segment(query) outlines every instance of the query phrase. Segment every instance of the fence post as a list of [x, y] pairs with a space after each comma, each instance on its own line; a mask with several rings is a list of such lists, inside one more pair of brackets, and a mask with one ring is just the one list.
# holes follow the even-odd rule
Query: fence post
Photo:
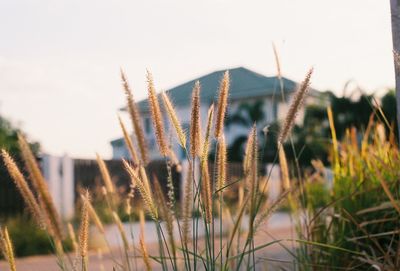
[[65, 155], [62, 157], [53, 156], [46, 153], [43, 157], [41, 166], [42, 168], [43, 174], [48, 184], [49, 190], [52, 197], [55, 205], [58, 211], [63, 219], [69, 219], [73, 217], [75, 208], [74, 203], [74, 193], [73, 164], [73, 160], [69, 157]]
[[275, 165], [270, 163], [266, 165], [266, 175], [270, 174], [270, 178], [268, 181], [268, 197], [270, 201], [276, 201], [279, 197], [281, 193], [281, 188], [280, 173], [280, 169], [278, 165]]

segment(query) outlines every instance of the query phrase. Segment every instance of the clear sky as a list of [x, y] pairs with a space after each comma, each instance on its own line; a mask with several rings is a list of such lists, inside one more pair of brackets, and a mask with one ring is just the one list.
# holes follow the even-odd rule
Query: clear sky
[[394, 85], [391, 41], [389, 1], [375, 0], [261, 0], [257, 1], [213, 0], [190, 1], [186, 0], [155, 1], [151, 0], [134, 1], [70, 0], [0, 0], [0, 114], [9, 118], [27, 132], [31, 139], [39, 141], [45, 151], [54, 154], [67, 153], [75, 157], [93, 157], [96, 151], [108, 159], [111, 155], [109, 141], [121, 135], [117, 119], [118, 108], [125, 104], [119, 77], [119, 67], [125, 69], [137, 100], [145, 97], [145, 69], [150, 68], [160, 91], [215, 70], [244, 66], [266, 75], [275, 75], [275, 65], [271, 45], [274, 41], [280, 51], [283, 75], [299, 82], [311, 65], [315, 67], [313, 87], [322, 90], [331, 89], [340, 94], [346, 81], [352, 79], [370, 92]]

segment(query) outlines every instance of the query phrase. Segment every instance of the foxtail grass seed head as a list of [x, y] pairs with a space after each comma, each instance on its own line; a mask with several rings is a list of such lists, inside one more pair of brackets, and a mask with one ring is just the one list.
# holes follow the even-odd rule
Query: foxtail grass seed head
[[211, 133], [213, 120], [214, 105], [211, 105], [211, 106], [208, 111], [207, 125], [206, 132], [204, 139], [202, 150], [201, 161], [204, 161], [208, 159], [209, 149]]
[[295, 119], [304, 101], [306, 95], [309, 89], [311, 79], [313, 71], [312, 67], [308, 72], [304, 80], [300, 85], [294, 96], [292, 101], [288, 112], [278, 138], [278, 141], [282, 144], [284, 143], [289, 135], [294, 124]]
[[253, 162], [252, 157], [252, 153], [253, 139], [254, 139], [253, 135], [255, 132], [256, 126], [253, 126], [249, 133], [247, 142], [246, 146], [245, 151], [243, 162], [243, 169], [246, 176], [249, 171], [250, 167]]
[[184, 148], [186, 148], [186, 136], [184, 131], [182, 128], [181, 123], [177, 115], [173, 105], [168, 96], [165, 92], [162, 92], [162, 96], [164, 104], [172, 124], [173, 124], [178, 140], [179, 144]]
[[286, 157], [283, 145], [279, 144], [278, 145], [279, 164], [280, 165], [281, 175], [282, 185], [284, 190], [289, 190], [290, 188], [290, 182], [289, 171]]
[[89, 224], [89, 206], [90, 198], [89, 193], [87, 190], [84, 196], [83, 194], [83, 200], [81, 212], [81, 223], [79, 233], [79, 252], [83, 262], [87, 261], [86, 260], [88, 249]]
[[13, 246], [10, 238], [9, 235], [7, 228], [1, 228], [0, 226], [0, 251], [1, 249], [3, 255], [7, 262], [11, 271], [16, 271], [16, 266], [15, 262]]
[[2, 153], [3, 160], [6, 167], [15, 184], [33, 217], [41, 228], [45, 228], [46, 227], [40, 207], [28, 184], [17, 166], [15, 162], [7, 152], [3, 148]]
[[146, 165], [148, 162], [149, 158], [148, 156], [147, 143], [145, 138], [140, 115], [136, 104], [130, 87], [126, 77], [123, 71], [121, 69], [121, 77], [123, 85], [124, 90], [126, 95], [128, 109], [132, 123], [136, 139], [140, 152], [142, 162]]
[[205, 218], [206, 223], [211, 223], [212, 219], [212, 192], [211, 183], [208, 166], [208, 160], [204, 161], [202, 161], [201, 166], [201, 195], [202, 201], [204, 206]]
[[89, 216], [92, 221], [96, 226], [100, 233], [105, 234], [105, 230], [103, 224], [100, 219], [91, 202], [85, 199], [83, 195], [81, 195], [81, 198], [83, 202], [87, 201], [87, 209], [88, 207]]
[[138, 165], [139, 163], [139, 159], [138, 157], [132, 141], [122, 120], [119, 115], [118, 117], [121, 128], [122, 129], [125, 142], [126, 145], [131, 156], [132, 160], [135, 165]]
[[52, 198], [48, 188], [47, 183], [44, 178], [42, 174], [39, 166], [27, 142], [24, 137], [20, 134], [18, 134], [18, 142], [21, 152], [24, 161], [34, 187], [38, 195], [39, 203], [40, 206], [44, 211], [46, 217], [44, 219], [47, 225], [47, 229], [54, 239], [59, 243], [63, 240], [63, 229], [61, 225], [61, 220], [59, 215], [56, 209]]
[[190, 153], [192, 157], [194, 157], [200, 154], [201, 139], [201, 135], [200, 112], [200, 85], [199, 81], [196, 81], [192, 94], [192, 106], [191, 113], [190, 136]]
[[147, 70], [148, 95], [148, 99], [154, 127], [157, 143], [159, 148], [160, 154], [164, 156], [164, 157], [168, 155], [168, 145], [165, 138], [164, 131], [163, 119], [155, 88], [153, 78], [151, 73]]
[[100, 171], [102, 177], [106, 188], [108, 193], [114, 193], [115, 190], [113, 182], [112, 182], [110, 174], [105, 163], [98, 154], [96, 154], [96, 158]]
[[220, 84], [219, 94], [217, 115], [215, 129], [215, 137], [217, 138], [221, 137], [224, 131], [224, 124], [228, 99], [228, 98], [230, 83], [229, 73], [230, 72], [226, 71], [223, 76], [222, 80]]
[[123, 161], [125, 168], [138, 189], [148, 211], [152, 217], [154, 221], [158, 221], [158, 212], [155, 204], [153, 198], [152, 194], [149, 188], [147, 188], [143, 181], [141, 176], [137, 174], [133, 168], [124, 160]]
[[227, 154], [226, 147], [225, 138], [223, 135], [218, 142], [217, 157], [217, 188], [216, 190], [221, 192], [223, 191], [219, 191], [225, 186], [226, 178], [226, 174]]
[[191, 209], [193, 197], [192, 188], [193, 188], [192, 177], [192, 168], [190, 164], [189, 167], [186, 177], [184, 190], [183, 211], [183, 219], [182, 232], [184, 244], [187, 245], [189, 240], [190, 228], [190, 223], [192, 215], [192, 209]]

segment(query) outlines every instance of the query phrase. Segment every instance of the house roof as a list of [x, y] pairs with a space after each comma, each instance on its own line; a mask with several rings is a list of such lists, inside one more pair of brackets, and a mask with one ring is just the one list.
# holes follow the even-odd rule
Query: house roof
[[[229, 99], [233, 100], [245, 98], [250, 98], [266, 96], [275, 94], [280, 96], [280, 83], [278, 77], [268, 77], [255, 72], [243, 67], [239, 67], [229, 70], [230, 76], [230, 82]], [[221, 79], [225, 70], [221, 70], [210, 73], [177, 86], [166, 91], [176, 107], [188, 106], [191, 102], [192, 89], [196, 81], [200, 81], [201, 89], [200, 95], [202, 104], [203, 102], [209, 104], [218, 99], [218, 90]], [[282, 78], [283, 82], [283, 88], [285, 92], [291, 92], [295, 90], [296, 82], [293, 81], [286, 78]], [[139, 102], [138, 105], [140, 111], [144, 112], [148, 111], [148, 101], [146, 99]]]

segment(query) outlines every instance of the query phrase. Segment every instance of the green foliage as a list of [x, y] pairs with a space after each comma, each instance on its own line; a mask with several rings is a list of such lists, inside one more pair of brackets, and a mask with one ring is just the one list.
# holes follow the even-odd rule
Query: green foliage
[[[19, 257], [33, 255], [54, 253], [53, 247], [48, 235], [45, 231], [41, 229], [30, 219], [24, 216], [19, 216], [8, 220], [5, 225], [8, 229], [11, 238], [13, 242], [15, 255]], [[71, 242], [68, 240], [63, 244], [66, 251], [71, 250]]]
[[[326, 111], [326, 105], [316, 104], [306, 106], [302, 125], [296, 125], [293, 130], [293, 147], [289, 142], [285, 147], [289, 160], [293, 161], [296, 157], [300, 165], [308, 167], [313, 159], [318, 159], [322, 161], [326, 164], [330, 163], [329, 156], [328, 157], [331, 139], [330, 138], [330, 131], [328, 119]], [[349, 97], [339, 97], [331, 92], [326, 92], [321, 94], [321, 99], [327, 99], [332, 109], [335, 128], [338, 139], [343, 140], [347, 129], [354, 127], [360, 132], [359, 136], [367, 127], [371, 115], [376, 113], [379, 117], [379, 113], [374, 112], [376, 104], [372, 95], [362, 95], [356, 99]], [[397, 138], [396, 113], [396, 103], [393, 91], [389, 91], [381, 100], [382, 106], [382, 110], [389, 123], [395, 127], [395, 134]], [[389, 133], [390, 127], [386, 127], [387, 133]]]
[[[373, 265], [382, 270], [399, 270], [398, 253], [400, 246], [399, 238], [400, 214], [395, 208], [400, 208], [399, 202], [400, 196], [400, 175], [398, 169], [400, 158], [397, 146], [385, 139], [382, 132], [384, 127], [380, 124], [376, 124], [373, 128], [374, 134], [365, 136], [365, 140], [360, 144], [351, 139], [351, 135], [347, 136], [341, 143], [339, 164], [332, 166], [334, 173], [333, 186], [329, 191], [328, 201], [323, 194], [327, 195], [322, 187], [317, 186], [309, 180], [305, 183], [306, 188], [301, 201], [307, 220], [300, 228], [298, 232], [300, 239], [307, 240], [308, 243], [302, 243], [299, 248], [299, 270], [335, 270], [339, 269], [354, 270], [372, 270]], [[395, 199], [392, 203], [389, 199], [388, 193]], [[384, 190], [384, 185], [388, 186], [389, 193]]]

